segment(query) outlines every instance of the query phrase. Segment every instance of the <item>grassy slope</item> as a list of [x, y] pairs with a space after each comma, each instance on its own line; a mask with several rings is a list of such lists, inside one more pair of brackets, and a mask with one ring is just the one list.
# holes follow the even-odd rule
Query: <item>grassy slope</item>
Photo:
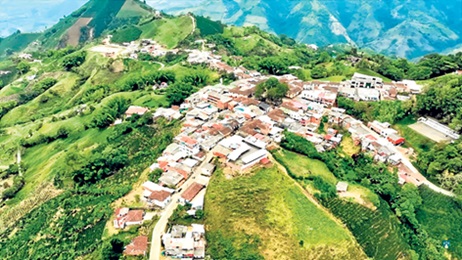
[[116, 18], [126, 18], [142, 16], [151, 14], [150, 13], [150, 12], [144, 8], [138, 3], [134, 0], [127, 0], [117, 14]]
[[285, 162], [286, 165], [290, 165], [290, 170], [296, 175], [302, 177], [315, 176], [319, 176], [329, 183], [334, 185], [338, 182], [335, 176], [332, 174], [324, 163], [318, 160], [312, 159], [306, 157], [290, 151], [285, 150], [281, 150], [276, 153], [277, 157]]
[[5, 38], [1, 41], [0, 42], [0, 57], [4, 55], [6, 50], [9, 49], [13, 51], [13, 52], [17, 52], [22, 50], [35, 40], [42, 34], [38, 33], [21, 33], [19, 34], [14, 34], [10, 36]]
[[[213, 237], [221, 233], [224, 239], [234, 240], [233, 246], [238, 249], [246, 246], [245, 241], [250, 236], [260, 241], [257, 245], [259, 253], [269, 259], [313, 259], [314, 257], [328, 259], [334, 258], [349, 259], [365, 258], [362, 253], [346, 230], [335, 222], [325, 213], [307, 199], [291, 179], [278, 170], [276, 166], [268, 169], [260, 169], [250, 175], [227, 179], [221, 170], [218, 170], [211, 180], [206, 196], [206, 224], [209, 235]], [[219, 246], [220, 241], [214, 240], [209, 241], [210, 246]], [[299, 244], [303, 239], [303, 247]]]
[[169, 48], [174, 48], [192, 32], [192, 21], [190, 17], [186, 16], [179, 16], [181, 17], [165, 18], [155, 20], [139, 25], [138, 27], [142, 32], [140, 38], [147, 38], [153, 39], [157, 41], [161, 44]]
[[[356, 203], [352, 202], [348, 199], [342, 199], [336, 198], [328, 201], [326, 205], [331, 211], [345, 223], [352, 232], [368, 256], [378, 259], [396, 259], [398, 256], [408, 258], [408, 247], [399, 230], [398, 221], [394, 216], [384, 201], [378, 203], [379, 199], [378, 196], [368, 189], [359, 185], [350, 185], [349, 192], [353, 192], [361, 195], [361, 197], [366, 203], [376, 205], [381, 204], [376, 211]], [[311, 159], [301, 155], [285, 150], [281, 150], [273, 154], [280, 160], [294, 173], [300, 173], [306, 177], [310, 174], [321, 177], [330, 183], [337, 182], [336, 178], [327, 168], [323, 162]], [[306, 187], [311, 192], [316, 192], [311, 184]]]

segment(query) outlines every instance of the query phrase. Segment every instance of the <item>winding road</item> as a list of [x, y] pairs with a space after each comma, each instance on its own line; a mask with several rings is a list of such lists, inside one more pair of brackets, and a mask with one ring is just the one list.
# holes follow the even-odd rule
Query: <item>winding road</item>
[[[408, 176], [418, 181], [416, 183], [421, 183], [427, 186], [435, 192], [443, 194], [447, 196], [455, 197], [455, 194], [449, 191], [439, 187], [428, 180], [418, 170], [411, 162], [406, 155], [395, 146], [387, 141], [384, 142], [387, 143], [387, 146], [391, 151], [400, 156], [402, 164], [411, 171]], [[365, 129], [378, 140], [385, 139], [377, 133], [370, 129], [361, 122], [363, 128]]]

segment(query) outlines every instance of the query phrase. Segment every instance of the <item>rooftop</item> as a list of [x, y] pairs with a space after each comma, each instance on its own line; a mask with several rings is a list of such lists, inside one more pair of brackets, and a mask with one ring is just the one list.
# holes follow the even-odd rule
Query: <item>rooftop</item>
[[196, 182], [195, 182], [186, 190], [185, 190], [181, 197], [186, 200], [188, 201], [192, 201], [194, 198], [205, 186]]

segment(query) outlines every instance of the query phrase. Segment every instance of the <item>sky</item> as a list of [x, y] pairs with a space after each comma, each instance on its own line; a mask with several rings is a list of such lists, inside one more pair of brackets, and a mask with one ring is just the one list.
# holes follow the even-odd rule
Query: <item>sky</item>
[[65, 15], [68, 15], [83, 5], [88, 0], [0, 0], [0, 37], [4, 37], [9, 35], [18, 30], [25, 32], [39, 32], [55, 24], [61, 18]]

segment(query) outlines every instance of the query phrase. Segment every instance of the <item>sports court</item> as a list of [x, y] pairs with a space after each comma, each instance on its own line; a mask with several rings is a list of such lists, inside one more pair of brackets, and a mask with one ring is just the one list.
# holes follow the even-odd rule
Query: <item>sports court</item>
[[436, 142], [443, 142], [452, 140], [451, 138], [447, 136], [443, 133], [429, 126], [422, 122], [418, 122], [416, 123], [408, 126], [412, 129], [422, 135]]

